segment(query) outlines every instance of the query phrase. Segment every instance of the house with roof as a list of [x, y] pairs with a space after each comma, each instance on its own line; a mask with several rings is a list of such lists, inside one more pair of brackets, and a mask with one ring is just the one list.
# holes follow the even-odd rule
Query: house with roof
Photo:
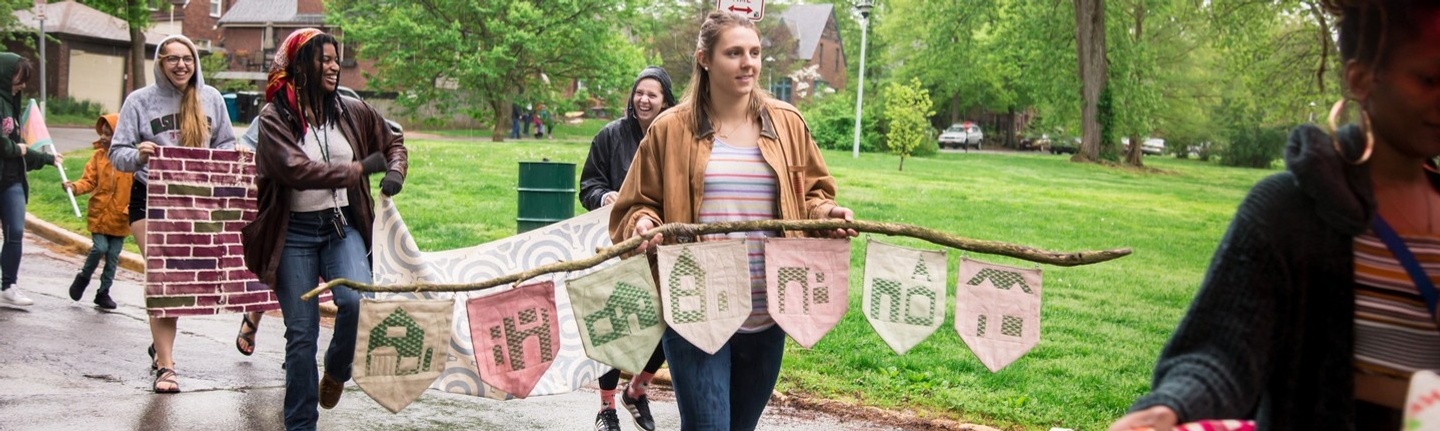
[[832, 4], [815, 4], [811, 5], [793, 5], [779, 14], [780, 25], [795, 41], [794, 63], [797, 69], [812, 67], [816, 73], [802, 79], [803, 85], [789, 78], [782, 79], [778, 76], [772, 81], [771, 92], [778, 98], [788, 101], [798, 98], [797, 88], [806, 87], [809, 95], [827, 88], [843, 89], [847, 81], [846, 59]]
[[[39, 72], [38, 42], [33, 48], [20, 41], [8, 41], [5, 48], [35, 62], [36, 70], [27, 86], [27, 93], [32, 94], [40, 90], [40, 79], [44, 79], [48, 97], [66, 97], [98, 103], [106, 112], [119, 112], [124, 96], [134, 89], [127, 88], [127, 75], [131, 42], [128, 25], [125, 21], [75, 1], [71, 0], [44, 4], [15, 11], [14, 15], [33, 41], [40, 28], [40, 17], [44, 16], [44, 32], [50, 38], [45, 45], [45, 73], [43, 77]], [[153, 70], [154, 47], [165, 37], [162, 33], [146, 31], [145, 71]], [[153, 75], [146, 73], [146, 83], [153, 82]]]
[[[292, 32], [300, 28], [313, 27], [340, 37], [340, 27], [326, 25], [322, 0], [233, 0], [234, 4], [216, 22], [222, 33], [222, 46], [228, 53], [231, 59], [229, 71], [220, 73], [217, 77], [224, 79], [243, 79], [256, 81], [262, 86], [277, 49]], [[341, 70], [340, 85], [364, 92], [368, 87], [362, 71], [374, 73], [370, 61], [357, 61], [353, 57], [354, 51], [342, 43], [339, 51]]]
[[[201, 50], [225, 51], [221, 48], [222, 32], [217, 25], [223, 14], [236, 4], [246, 0], [146, 0], [151, 11], [150, 22], [152, 27], [148, 30], [161, 34], [181, 34], [191, 39]], [[166, 2], [171, 7], [163, 7]]]

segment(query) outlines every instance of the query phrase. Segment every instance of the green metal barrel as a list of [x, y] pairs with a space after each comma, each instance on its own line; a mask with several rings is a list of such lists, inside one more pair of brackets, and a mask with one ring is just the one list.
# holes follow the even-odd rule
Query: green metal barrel
[[519, 162], [517, 233], [522, 233], [573, 217], [576, 199], [575, 164], [569, 163], [551, 162], [547, 160], [539, 162]]

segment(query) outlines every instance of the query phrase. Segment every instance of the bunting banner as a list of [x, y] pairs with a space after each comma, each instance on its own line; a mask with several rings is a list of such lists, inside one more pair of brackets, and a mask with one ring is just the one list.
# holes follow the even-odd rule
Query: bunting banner
[[420, 300], [378, 301], [366, 298], [361, 301], [352, 378], [364, 392], [392, 413], [397, 413], [414, 401], [440, 377], [445, 365], [451, 329], [450, 323], [453, 302], [448, 300]]
[[1408, 425], [1406, 430], [1433, 430], [1440, 429], [1440, 377], [1434, 370], [1422, 370], [1413, 374], [1411, 378], [1404, 407], [1404, 423]]
[[569, 280], [566, 285], [576, 320], [580, 325], [579, 333], [586, 352], [590, 358], [631, 373], [641, 372], [667, 328], [661, 316], [660, 297], [652, 277], [651, 267], [647, 258], [642, 255], [630, 258], [603, 270]]
[[658, 258], [663, 316], [667, 324], [690, 343], [710, 354], [717, 352], [743, 324], [750, 314], [752, 307], [748, 251], [745, 240], [726, 240], [710, 242], [678, 244], [658, 247]]
[[765, 255], [768, 312], [775, 321], [792, 339], [808, 350], [837, 324], [848, 310], [849, 293], [850, 240], [841, 239], [766, 238]]
[[1042, 283], [1041, 269], [1026, 269], [986, 263], [962, 257], [959, 265], [956, 291], [954, 327], [960, 337], [985, 366], [992, 372], [996, 372], [1023, 356], [1039, 342]]
[[862, 306], [864, 315], [882, 339], [898, 354], [902, 355], [935, 332], [944, 321], [947, 277], [946, 250], [932, 251], [892, 245], [867, 239]]
[[521, 286], [496, 294], [471, 298], [466, 303], [475, 356], [482, 380], [489, 385], [520, 398], [528, 396], [559, 353], [561, 337], [554, 298], [555, 286], [553, 282], [546, 281]]
[[[610, 246], [608, 223], [611, 207], [606, 207], [517, 235], [466, 248], [428, 252], [420, 251], [392, 199], [381, 196], [376, 202], [376, 218], [372, 251], [375, 285], [392, 285], [423, 283], [465, 283], [482, 281], [556, 262], [583, 259], [594, 255], [597, 248]], [[461, 292], [413, 293], [378, 293], [376, 299], [445, 299], [453, 302], [451, 339], [445, 369], [432, 387], [450, 393], [506, 400], [511, 395], [484, 383], [476, 359], [465, 300], [490, 292]], [[527, 396], [553, 395], [575, 391], [607, 371], [608, 367], [586, 357], [568, 295], [558, 287], [552, 300], [556, 305], [560, 334], [559, 350], [545, 375]], [[612, 260], [588, 270], [570, 272], [567, 276], [576, 276], [599, 270], [616, 263]], [[556, 274], [552, 280], [559, 287], [564, 285], [566, 274]]]

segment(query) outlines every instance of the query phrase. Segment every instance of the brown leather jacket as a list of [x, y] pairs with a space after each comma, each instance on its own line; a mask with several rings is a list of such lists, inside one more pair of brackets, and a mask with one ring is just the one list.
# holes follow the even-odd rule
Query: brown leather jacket
[[[641, 142], [622, 187], [610, 219], [610, 234], [613, 241], [618, 243], [632, 236], [635, 224], [642, 217], [648, 217], [658, 223], [696, 223], [703, 196], [704, 173], [709, 161], [714, 135], [708, 120], [702, 118], [700, 134], [692, 133], [684, 122], [693, 107], [687, 103], [668, 110], [657, 117]], [[825, 219], [835, 205], [835, 184], [802, 116], [792, 105], [772, 99], [761, 112], [761, 136], [758, 143], [763, 158], [776, 174], [778, 183], [777, 204], [780, 219]], [[786, 237], [803, 236], [803, 232], [786, 231]]]
[[242, 230], [246, 267], [264, 283], [274, 287], [276, 270], [283, 250], [290, 212], [290, 194], [292, 190], [346, 187], [351, 212], [355, 217], [348, 221], [363, 238], [368, 253], [371, 246], [374, 217], [369, 178], [363, 174], [360, 160], [374, 153], [384, 154], [389, 171], [398, 172], [403, 178], [409, 169], [407, 151], [403, 144], [403, 136], [394, 134], [371, 106], [359, 100], [343, 97], [339, 129], [351, 145], [356, 161], [349, 164], [313, 163], [301, 148], [298, 119], [268, 103], [252, 127], [263, 127], [256, 150], [258, 201], [256, 219]]

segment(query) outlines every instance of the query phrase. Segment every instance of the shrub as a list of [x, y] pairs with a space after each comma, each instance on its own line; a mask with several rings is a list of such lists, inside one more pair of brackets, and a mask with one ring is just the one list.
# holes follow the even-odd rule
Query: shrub
[[[853, 94], [837, 93], [810, 104], [801, 106], [802, 112], [810, 128], [813, 137], [820, 148], [834, 150], [851, 150], [854, 144], [855, 99]], [[882, 102], [867, 96], [862, 119], [861, 152], [878, 152], [887, 150], [883, 143], [884, 131], [883, 122], [884, 111]]]
[[1232, 125], [1227, 131], [1228, 143], [1220, 151], [1220, 164], [1228, 166], [1259, 168], [1266, 168], [1271, 166], [1272, 162], [1281, 156], [1287, 135], [1285, 127], [1265, 127], [1257, 125]]
[[79, 100], [69, 97], [48, 98], [46, 109], [47, 115], [52, 116], [71, 116], [94, 119], [103, 114], [103, 106], [98, 103], [87, 100]]
[[928, 118], [934, 114], [929, 94], [918, 79], [913, 78], [909, 84], [903, 84], [892, 82], [885, 88], [886, 107], [885, 116], [891, 126], [886, 141], [892, 153], [900, 156], [900, 170], [903, 170], [903, 163], [906, 157], [915, 155], [924, 142], [933, 140]]

